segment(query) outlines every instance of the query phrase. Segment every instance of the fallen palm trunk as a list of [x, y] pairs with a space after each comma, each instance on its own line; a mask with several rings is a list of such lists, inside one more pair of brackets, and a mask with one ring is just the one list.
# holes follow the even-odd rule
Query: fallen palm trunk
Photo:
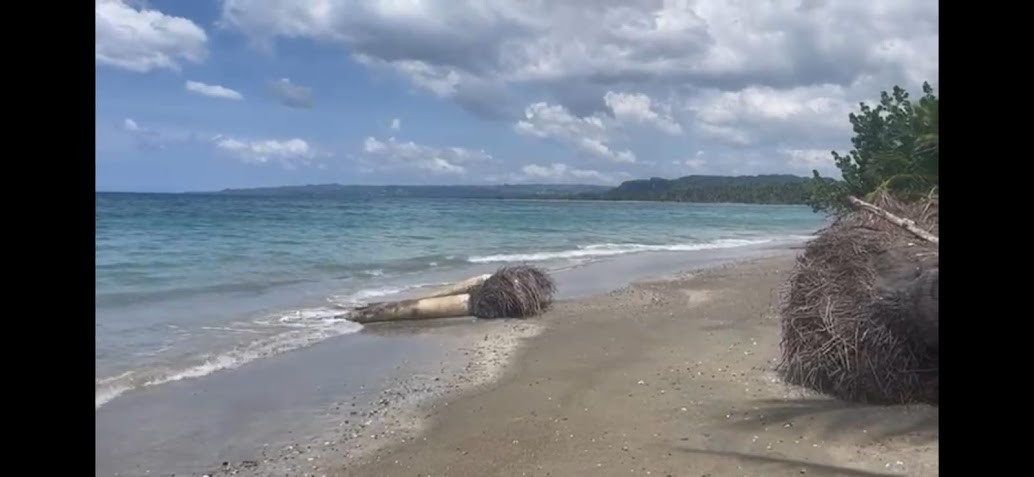
[[[408, 300], [406, 301], [414, 301], [423, 298], [432, 298], [448, 296], [466, 293], [470, 293], [474, 289], [482, 285], [491, 275], [489, 274], [478, 275], [444, 287], [433, 293]], [[332, 302], [336, 307], [350, 310], [354, 309], [355, 303], [350, 303]], [[371, 308], [381, 306], [385, 306], [392, 303], [402, 303], [400, 302], [376, 302], [363, 306], [361, 309]], [[433, 307], [438, 305], [426, 305]]]
[[920, 238], [934, 244], [939, 244], [939, 238], [925, 230], [917, 226], [913, 220], [896, 216], [890, 212], [852, 196], [848, 196], [848, 201], [854, 206], [872, 213], [906, 230]]
[[374, 303], [357, 309], [347, 316], [349, 320], [361, 323], [473, 316], [481, 318], [522, 318], [539, 314], [551, 305], [555, 288], [553, 281], [544, 270], [528, 266], [502, 267], [487, 278], [475, 277], [448, 288], [454, 290], [465, 290], [470, 292], [441, 296], [437, 295], [395, 302]]
[[430, 298], [454, 295], [458, 294], [469, 293], [474, 289], [481, 286], [492, 274], [485, 274], [467, 279], [445, 287], [436, 292], [422, 297], [423, 298]]
[[429, 319], [468, 316], [469, 295], [464, 293], [455, 295], [421, 298], [392, 302], [375, 303], [357, 309], [347, 317], [351, 322], [364, 323], [391, 321]]

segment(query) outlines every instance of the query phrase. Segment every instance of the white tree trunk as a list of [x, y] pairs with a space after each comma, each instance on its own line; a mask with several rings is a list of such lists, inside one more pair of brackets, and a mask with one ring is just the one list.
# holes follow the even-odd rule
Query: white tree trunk
[[358, 308], [345, 317], [357, 323], [366, 323], [390, 321], [413, 320], [458, 317], [469, 316], [469, 294], [458, 294], [454, 295], [422, 298], [392, 302], [377, 303]]
[[939, 244], [939, 238], [927, 231], [917, 226], [913, 220], [905, 218], [899, 217], [883, 209], [852, 196], [848, 196], [848, 201], [853, 205], [876, 215], [906, 230], [920, 238], [934, 244]]
[[445, 296], [468, 293], [474, 288], [482, 285], [491, 275], [489, 274], [485, 274], [467, 279], [439, 289], [438, 291], [428, 295], [422, 296], [422, 298], [428, 298]]

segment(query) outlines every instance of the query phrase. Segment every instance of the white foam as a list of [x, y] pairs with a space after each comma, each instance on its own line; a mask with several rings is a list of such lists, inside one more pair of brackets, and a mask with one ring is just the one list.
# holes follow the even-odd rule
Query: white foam
[[130, 370], [114, 376], [103, 378], [97, 379], [95, 383], [98, 385], [106, 384], [120, 380], [123, 380], [135, 374], [135, 371]]
[[809, 241], [814, 239], [818, 237], [818, 234], [812, 234], [810, 235], [791, 235], [787, 237], [791, 240], [800, 241]]
[[[202, 330], [213, 331], [223, 331], [233, 333], [259, 333], [259, 331], [253, 329], [233, 327], [206, 326], [205, 326], [198, 328]], [[166, 347], [161, 350], [163, 351], [170, 348]], [[150, 354], [155, 354], [158, 352], [153, 352]]]
[[[258, 359], [305, 347], [335, 336], [358, 332], [364, 326], [344, 318], [345, 313], [338, 307], [315, 307], [282, 312], [255, 320], [242, 326], [216, 327], [202, 327], [209, 330], [258, 333], [257, 329], [291, 329], [246, 344], [230, 351], [210, 357], [197, 364], [183, 368], [153, 371], [144, 376], [132, 371], [97, 381], [96, 398], [96, 408], [100, 407], [124, 392], [139, 387], [148, 387], [181, 380], [205, 376], [221, 370], [232, 369]], [[339, 307], [354, 308], [371, 299], [399, 294], [411, 289], [443, 285], [439, 283], [422, 283], [405, 286], [391, 286], [362, 290], [347, 296], [331, 297], [327, 300]]]
[[[371, 299], [387, 297], [400, 294], [413, 289], [421, 288], [431, 286], [437, 286], [442, 284], [423, 283], [403, 286], [386, 286], [379, 288], [366, 289], [347, 295], [337, 295], [327, 298], [327, 301], [338, 308], [351, 309], [368, 304]], [[335, 312], [340, 315], [340, 309]]]
[[205, 376], [218, 371], [235, 368], [252, 361], [308, 346], [332, 337], [358, 332], [363, 325], [343, 319], [340, 311], [329, 308], [299, 309], [267, 320], [256, 320], [253, 324], [260, 325], [295, 328], [285, 332], [280, 332], [239, 346], [227, 352], [203, 359], [200, 363], [180, 368], [153, 370], [147, 374], [131, 371], [115, 376], [96, 380], [95, 400], [96, 409], [125, 392], [135, 388], [154, 386], [166, 383]]
[[109, 386], [97, 387], [95, 395], [95, 409], [98, 409], [105, 404], [133, 387], [126, 385], [120, 385], [118, 386]]
[[233, 368], [254, 360], [307, 346], [331, 337], [356, 332], [363, 328], [360, 324], [341, 319], [327, 322], [325, 326], [293, 331], [272, 336], [210, 358], [200, 365], [193, 366], [146, 382], [143, 386], [151, 386], [184, 379], [204, 376], [216, 371]]
[[256, 323], [263, 325], [269, 325], [299, 327], [320, 327], [344, 321], [341, 310], [327, 307], [319, 307], [296, 310], [276, 315], [270, 318], [262, 320], [256, 320]]
[[695, 251], [730, 248], [771, 243], [774, 239], [722, 239], [707, 243], [654, 245], [629, 243], [625, 244], [606, 243], [581, 246], [575, 250], [519, 254], [503, 254], [469, 257], [468, 261], [474, 263], [507, 262], [520, 262], [601, 257], [643, 252], [684, 251]]

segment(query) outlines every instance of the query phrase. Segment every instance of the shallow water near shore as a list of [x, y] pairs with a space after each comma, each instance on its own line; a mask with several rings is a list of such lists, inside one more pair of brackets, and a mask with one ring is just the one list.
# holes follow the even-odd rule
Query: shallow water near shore
[[[340, 439], [368, 432], [387, 440], [393, 427], [412, 425], [406, 413], [418, 401], [461, 388], [470, 380], [471, 361], [484, 360], [484, 350], [472, 351], [480, 342], [516, 333], [507, 320], [491, 322], [464, 318], [423, 323], [370, 326], [357, 333], [332, 337], [313, 345], [191, 379], [185, 379], [130, 392], [97, 409], [96, 475], [199, 475], [218, 469], [222, 462], [261, 461], [301, 448], [300, 456], [312, 456], [314, 462], [350, 458], [351, 448]], [[689, 252], [650, 252], [617, 256], [580, 266], [555, 271], [560, 301], [582, 298], [623, 287], [629, 283], [737, 261], [789, 253], [796, 242], [786, 241], [774, 244]]]
[[342, 312], [359, 304], [419, 292], [443, 283], [491, 271], [504, 264], [534, 263], [555, 272], [628, 256], [734, 249], [796, 240], [821, 226], [822, 218], [799, 206], [496, 200], [492, 201], [391, 199], [341, 200], [298, 197], [235, 197], [164, 194], [97, 194], [96, 215], [96, 408], [101, 408], [126, 393], [211, 374], [359, 331], [362, 327], [342, 319]]
[[[823, 218], [800, 206], [495, 200], [491, 201], [390, 199], [342, 200], [295, 197], [234, 197], [164, 194], [98, 194], [96, 210], [96, 451], [98, 475], [202, 474], [225, 461], [257, 459], [283, 451], [288, 445], [329, 442], [327, 453], [352, 454], [357, 446], [338, 442], [341, 436], [400, 427], [406, 419], [388, 409], [490, 378], [516, 343], [512, 337], [535, 333], [534, 327], [466, 318], [397, 326], [362, 326], [345, 320], [342, 314], [359, 304], [416, 295], [441, 284], [493, 271], [503, 264], [528, 263], [544, 267], [558, 279], [558, 300], [584, 297], [621, 287], [633, 281], [668, 275], [696, 267], [766, 254], [798, 243], [823, 225]], [[357, 413], [334, 421], [342, 406], [354, 405]]]

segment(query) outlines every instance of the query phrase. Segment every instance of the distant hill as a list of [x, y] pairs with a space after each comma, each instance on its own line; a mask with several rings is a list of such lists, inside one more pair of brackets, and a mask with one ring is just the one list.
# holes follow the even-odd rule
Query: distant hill
[[692, 175], [670, 180], [659, 178], [627, 181], [612, 189], [602, 192], [588, 192], [576, 194], [576, 198], [598, 200], [628, 200], [727, 203], [800, 204], [804, 204], [808, 194], [809, 178], [791, 175], [723, 176]]
[[586, 193], [590, 194], [605, 192], [613, 188], [608, 186], [567, 184], [514, 184], [474, 186], [381, 186], [323, 184], [317, 185], [271, 187], [240, 189], [226, 189], [213, 194], [241, 196], [299, 196], [322, 197], [359, 198], [403, 197], [410, 198], [495, 198], [499, 199], [516, 198], [564, 198]]
[[716, 203], [804, 204], [808, 193], [809, 178], [791, 175], [725, 176], [691, 175], [675, 179], [656, 178], [626, 181], [616, 187], [572, 184], [516, 184], [469, 186], [377, 186], [329, 184], [238, 189], [227, 189], [206, 194], [242, 196], [283, 196], [357, 198], [382, 198], [386, 197], [415, 198], [545, 199], [614, 200], [666, 201]]

